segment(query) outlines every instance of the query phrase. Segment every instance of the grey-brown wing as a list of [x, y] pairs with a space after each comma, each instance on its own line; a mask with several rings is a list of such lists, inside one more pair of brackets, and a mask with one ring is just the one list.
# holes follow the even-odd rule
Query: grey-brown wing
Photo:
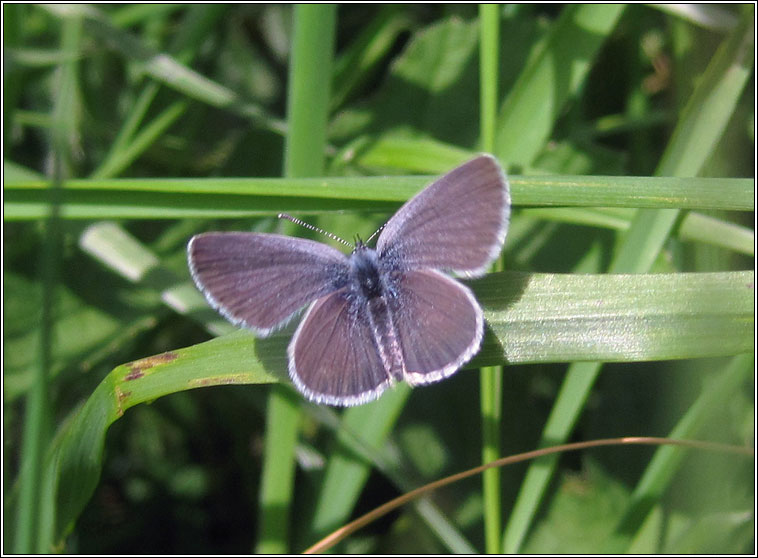
[[482, 312], [472, 292], [459, 282], [436, 270], [417, 270], [403, 273], [397, 282], [395, 296], [389, 300], [395, 335], [403, 356], [405, 381], [413, 385], [425, 384], [438, 381], [454, 373], [478, 352], [483, 337], [484, 321]]
[[309, 308], [301, 322], [289, 346], [289, 371], [292, 381], [303, 394], [311, 400], [320, 403], [345, 406], [358, 405], [375, 399], [393, 382], [383, 363], [377, 341], [369, 319], [366, 300], [351, 296], [347, 288], [328, 295], [314, 302]]

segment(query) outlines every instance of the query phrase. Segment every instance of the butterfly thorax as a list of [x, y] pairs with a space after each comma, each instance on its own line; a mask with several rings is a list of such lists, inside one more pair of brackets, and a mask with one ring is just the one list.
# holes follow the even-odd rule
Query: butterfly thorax
[[382, 295], [384, 290], [380, 275], [379, 262], [377, 252], [358, 241], [350, 259], [351, 272], [355, 281], [359, 285], [362, 292], [369, 300]]

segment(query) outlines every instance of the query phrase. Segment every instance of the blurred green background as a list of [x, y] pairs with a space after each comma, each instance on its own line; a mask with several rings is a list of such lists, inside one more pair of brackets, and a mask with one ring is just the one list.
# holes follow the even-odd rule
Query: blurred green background
[[[298, 552], [343, 523], [405, 491], [482, 462], [482, 423], [493, 416], [496, 453], [508, 455], [567, 440], [636, 435], [687, 437], [754, 446], [754, 377], [752, 347], [754, 274], [735, 272], [754, 269], [754, 186], [755, 161], [754, 6], [537, 5], [351, 5], [329, 6], [181, 4], [47, 6], [4, 4], [3, 138], [4, 142], [3, 336], [4, 552], [63, 552], [92, 554]], [[508, 358], [508, 322], [482, 298], [489, 322], [506, 355], [491, 349], [474, 365], [503, 365], [494, 416], [480, 402], [480, 375], [471, 370], [411, 393], [402, 385], [375, 404], [345, 412], [308, 405], [290, 388], [270, 385], [284, 369], [286, 334], [261, 347], [209, 312], [189, 281], [184, 246], [191, 235], [208, 230], [277, 230], [308, 237], [307, 231], [275, 221], [277, 211], [288, 211], [344, 238], [370, 235], [414, 190], [481, 150], [492, 151], [512, 176], [514, 212], [503, 258], [505, 272], [554, 274], [720, 272], [720, 292], [748, 288], [735, 311], [713, 290], [680, 293], [712, 304], [714, 321], [701, 324], [703, 339], [744, 348], [707, 354], [664, 339], [666, 361], [624, 356], [600, 367], [586, 351], [581, 358], [552, 356], [559, 340], [539, 334], [557, 321], [527, 324], [527, 335], [551, 357]], [[567, 454], [536, 469], [528, 464], [504, 468], [494, 490], [471, 478], [375, 522], [335, 548], [347, 553], [576, 552], [754, 553], [754, 463], [748, 458], [727, 454], [622, 447]], [[671, 208], [664, 193], [638, 210], [629, 188], [615, 189], [614, 177], [645, 190], [652, 176], [701, 177], [682, 211]], [[199, 384], [159, 384], [160, 361], [141, 366], [122, 364], [186, 347], [175, 370]], [[552, 175], [570, 175], [600, 194], [608, 207], [594, 207], [586, 189], [550, 190]], [[208, 363], [229, 371], [239, 361], [240, 375], [221, 380], [206, 371]], [[733, 320], [748, 334], [735, 340], [715, 326]], [[480, 288], [498, 302], [501, 298], [499, 275]], [[127, 393], [128, 381], [155, 365], [155, 373]], [[293, 179], [306, 176], [333, 176], [325, 187]], [[244, 363], [268, 355], [267, 364], [250, 373]], [[543, 199], [528, 198], [531, 186], [547, 193]], [[197, 345], [222, 333], [217, 345]]]

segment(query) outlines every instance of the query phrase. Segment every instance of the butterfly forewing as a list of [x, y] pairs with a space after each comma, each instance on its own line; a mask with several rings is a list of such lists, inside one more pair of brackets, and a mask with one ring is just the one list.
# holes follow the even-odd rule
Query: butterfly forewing
[[391, 382], [381, 358], [375, 335], [369, 322], [365, 302], [350, 295], [348, 289], [343, 289], [320, 299], [313, 303], [302, 320], [289, 346], [289, 370], [291, 379], [308, 398], [319, 403], [346, 405], [357, 405], [376, 398]]
[[188, 259], [193, 278], [210, 303], [231, 321], [249, 328], [261, 335], [267, 335], [287, 321], [295, 313], [309, 303], [339, 288], [347, 280], [348, 268], [347, 258], [340, 252], [324, 244], [308, 240], [270, 234], [244, 233], [208, 233], [194, 236], [188, 245]]
[[506, 234], [510, 212], [510, 202], [508, 182], [496, 160], [489, 155], [482, 155], [454, 169], [433, 183], [406, 203], [387, 223], [378, 239], [377, 248], [380, 258], [394, 262], [405, 269], [430, 268], [454, 271], [474, 276], [483, 273], [490, 262], [498, 255]]
[[434, 382], [452, 374], [478, 351], [483, 334], [483, 315], [471, 291], [453, 279], [433, 270], [405, 271], [397, 283], [395, 296], [391, 300], [393, 323], [404, 361], [406, 381], [412, 384], [422, 384]]

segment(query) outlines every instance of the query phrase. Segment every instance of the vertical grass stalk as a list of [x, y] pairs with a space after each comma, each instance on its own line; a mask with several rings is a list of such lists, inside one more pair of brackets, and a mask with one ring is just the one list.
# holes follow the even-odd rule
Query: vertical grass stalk
[[53, 112], [50, 149], [52, 153], [53, 173], [49, 187], [51, 192], [43, 251], [40, 263], [43, 288], [38, 358], [33, 382], [28, 395], [25, 413], [21, 460], [20, 486], [13, 551], [17, 553], [46, 553], [51, 551], [49, 534], [52, 527], [44, 521], [51, 517], [50, 511], [54, 504], [54, 494], [45, 491], [42, 476], [44, 458], [50, 438], [50, 424], [49, 377], [52, 360], [53, 330], [60, 252], [60, 207], [62, 200], [61, 184], [69, 172], [69, 146], [75, 141], [77, 126], [77, 61], [82, 28], [79, 18], [63, 18], [61, 45], [63, 63], [59, 70], [59, 88]]
[[[499, 5], [483, 4], [479, 6], [480, 24], [480, 133], [482, 149], [487, 152], [494, 151], [497, 110], [498, 61], [499, 49]], [[486, 463], [499, 458], [501, 453], [501, 431], [500, 424], [502, 416], [502, 366], [493, 366], [480, 369], [480, 402], [482, 425], [482, 462]], [[489, 554], [500, 554], [501, 525], [500, 468], [492, 468], [485, 471], [482, 476], [483, 488], [483, 512], [485, 536], [485, 552]], [[503, 270], [502, 258], [498, 258], [492, 265], [493, 272]]]
[[[336, 21], [336, 5], [295, 5], [295, 9], [288, 91], [288, 132], [286, 137], [284, 174], [288, 177], [321, 176], [324, 169], [324, 152], [329, 106]], [[260, 553], [288, 553], [290, 513], [295, 465], [295, 452], [300, 414], [298, 398], [292, 394], [291, 387], [278, 384], [272, 388], [268, 404], [266, 437], [260, 500], [260, 531], [256, 551]]]

